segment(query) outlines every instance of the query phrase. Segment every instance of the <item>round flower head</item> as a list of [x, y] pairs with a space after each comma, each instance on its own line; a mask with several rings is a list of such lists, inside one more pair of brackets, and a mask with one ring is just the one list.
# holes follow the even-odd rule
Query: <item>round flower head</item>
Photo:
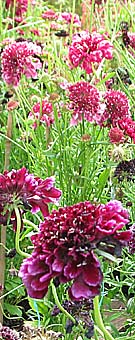
[[118, 143], [123, 143], [124, 141], [124, 135], [122, 130], [116, 127], [112, 128], [111, 128], [108, 135], [109, 135], [110, 141], [111, 143], [120, 144]]
[[107, 90], [103, 97], [105, 104], [105, 109], [103, 114], [101, 118], [101, 123], [108, 126], [109, 127], [117, 127], [120, 120], [122, 120], [126, 118], [126, 117], [130, 117], [129, 104], [129, 102], [127, 96], [123, 92], [115, 90]]
[[[12, 12], [14, 9], [14, 5], [15, 7], [15, 21], [20, 22], [23, 20], [25, 14], [26, 14], [28, 7], [28, 0], [15, 0], [17, 1], [11, 0], [6, 0], [6, 8], [9, 9], [10, 7]], [[32, 0], [29, 1], [32, 2]]]
[[43, 19], [52, 20], [56, 20], [58, 17], [58, 15], [51, 9], [49, 9], [43, 13], [42, 16]]
[[50, 202], [56, 204], [61, 195], [61, 191], [54, 187], [54, 177], [50, 177], [43, 180], [39, 178], [34, 176], [33, 174], [29, 174], [25, 168], [22, 168], [18, 170], [13, 170], [9, 172], [7, 171], [0, 175], [0, 224], [6, 224], [7, 218], [11, 217], [11, 221], [14, 220], [14, 206], [16, 206], [23, 211], [27, 210], [31, 210], [32, 213], [36, 213], [40, 210], [44, 216], [48, 216], [48, 203]]
[[6, 46], [2, 53], [1, 58], [2, 56], [2, 76], [4, 80], [8, 85], [17, 86], [18, 86], [22, 75], [23, 75], [24, 73], [27, 78], [33, 77], [31, 78], [36, 78], [37, 76], [37, 69], [41, 68], [42, 65], [38, 58], [31, 59], [36, 54], [40, 54], [41, 52], [41, 48], [33, 43], [29, 43], [25, 41], [21, 42], [16, 42], [16, 41]]
[[[63, 20], [68, 24], [70, 24], [72, 21], [72, 13], [66, 12], [62, 12], [64, 13], [61, 13], [58, 19], [59, 21]], [[74, 13], [73, 24], [75, 24], [79, 27], [81, 26], [81, 22], [79, 18], [79, 15], [75, 14]]]
[[30, 258], [24, 260], [21, 266], [19, 275], [26, 286], [29, 295], [34, 298], [43, 298], [47, 292], [49, 283], [52, 278], [57, 278], [58, 283], [64, 283], [72, 281], [72, 285], [69, 289], [70, 298], [74, 300], [79, 300], [83, 298], [89, 299], [99, 294], [101, 282], [102, 282], [102, 274], [99, 261], [94, 254], [94, 249], [99, 246], [102, 241], [108, 245], [108, 243], [118, 247], [118, 245], [122, 246], [126, 245], [130, 238], [131, 234], [129, 231], [120, 231], [125, 224], [129, 221], [127, 211], [124, 209], [119, 201], [112, 201], [106, 204], [99, 205], [97, 206], [86, 201], [65, 208], [61, 208], [57, 211], [55, 210], [41, 223], [39, 233], [31, 237], [34, 246], [34, 250]]
[[5, 340], [19, 340], [19, 336], [16, 334], [18, 333], [8, 327], [4, 326], [3, 327], [0, 323], [0, 339]]
[[71, 62], [71, 66], [73, 67], [77, 67], [79, 66], [86, 71], [87, 74], [93, 73], [92, 68], [92, 63], [96, 63], [95, 62], [99, 64], [101, 62], [103, 58], [110, 59], [112, 58], [112, 45], [108, 40], [107, 41], [103, 35], [96, 33], [92, 33], [91, 35], [88, 31], [83, 31], [73, 36], [73, 40], [70, 46], [69, 47], [69, 61]]
[[130, 137], [132, 139], [133, 139], [134, 144], [135, 142], [135, 121], [131, 120], [133, 119], [129, 117], [122, 117], [124, 118], [119, 120], [119, 125], [120, 129], [122, 129], [125, 134], [126, 135]]
[[100, 96], [99, 92], [95, 87], [84, 81], [81, 81], [69, 86], [68, 85], [70, 103], [68, 107], [73, 112], [72, 115], [71, 124], [74, 125], [78, 123], [80, 120], [81, 122], [83, 118], [90, 122], [99, 120], [100, 102]]
[[53, 110], [52, 103], [49, 103], [47, 99], [43, 99], [45, 100], [42, 100], [42, 104], [39, 102], [34, 105], [32, 109], [32, 112], [30, 112], [28, 118], [29, 118], [35, 121], [34, 122], [33, 127], [35, 128], [37, 127], [37, 123], [38, 119], [41, 123], [45, 123], [48, 127], [52, 124], [54, 123], [54, 115]]

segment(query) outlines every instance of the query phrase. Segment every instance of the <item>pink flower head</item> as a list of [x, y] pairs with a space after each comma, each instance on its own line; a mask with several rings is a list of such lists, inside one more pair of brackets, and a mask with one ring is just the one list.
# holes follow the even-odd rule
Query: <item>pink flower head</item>
[[135, 33], [133, 33], [129, 32], [128, 34], [129, 40], [129, 44], [132, 48], [133, 49], [135, 50]]
[[2, 76], [4, 80], [8, 85], [17, 86], [18, 86], [19, 82], [23, 73], [28, 78], [33, 77], [31, 78], [36, 78], [37, 76], [37, 69], [41, 68], [42, 65], [40, 61], [36, 58], [31, 58], [36, 54], [40, 54], [42, 49], [38, 46], [30, 42], [30, 43], [24, 41], [22, 42], [14, 42], [5, 47], [5, 48], [2, 53]]
[[102, 116], [101, 121], [102, 122], [109, 127], [117, 127], [119, 120], [124, 119], [127, 117], [128, 118], [130, 117], [129, 104], [128, 98], [127, 98], [126, 94], [121, 91], [115, 90], [109, 90], [105, 93], [104, 97], [105, 105], [106, 106], [104, 112]]
[[[104, 0], [95, 0], [95, 4], [100, 5], [105, 5], [103, 4], [107, 1], [106, 0], [102, 1]], [[92, 0], [90, 0], [90, 4], [92, 4]]]
[[78, 123], [78, 121], [82, 121], [83, 117], [90, 122], [95, 121], [97, 121], [99, 117], [100, 105], [100, 96], [99, 92], [95, 87], [84, 81], [81, 81], [69, 86], [68, 85], [70, 103], [69, 105], [69, 109], [73, 111], [71, 122], [72, 126]]
[[54, 20], [55, 20], [59, 17], [58, 16], [52, 9], [49, 9], [43, 13], [42, 16], [43, 19]]
[[124, 118], [119, 120], [119, 125], [120, 129], [122, 129], [125, 135], [129, 136], [132, 140], [133, 139], [134, 144], [135, 142], [135, 121], [131, 120], [133, 119], [129, 117], [124, 117]]
[[16, 206], [22, 211], [29, 209], [32, 213], [36, 213], [40, 210], [44, 216], [48, 216], [48, 203], [56, 204], [61, 195], [61, 191], [54, 187], [54, 177], [50, 177], [43, 180], [39, 178], [34, 176], [33, 174], [29, 174], [25, 167], [18, 170], [13, 170], [9, 172], [7, 171], [0, 175], [0, 224], [5, 224], [7, 220], [8, 216], [11, 216], [14, 220], [14, 206]]
[[18, 333], [14, 330], [11, 329], [11, 328], [4, 326], [3, 327], [1, 323], [0, 325], [0, 339], [5, 340], [19, 340], [19, 338]]
[[70, 46], [69, 47], [69, 59], [71, 63], [71, 66], [75, 68], [79, 66], [86, 71], [87, 75], [88, 74], [92, 73], [92, 63], [96, 63], [95, 62], [99, 64], [102, 60], [104, 58], [108, 59], [112, 59], [112, 45], [109, 41], [105, 39], [104, 35], [95, 32], [91, 34], [87, 31], [83, 31], [73, 36], [73, 40]]
[[[27, 12], [28, 4], [28, 0], [16, 0], [15, 3], [15, 15], [21, 18], [22, 19], [23, 14]], [[9, 9], [10, 5], [12, 9], [14, 6], [14, 0], [6, 0], [6, 8]]]
[[45, 100], [42, 100], [42, 106], [40, 102], [39, 102], [34, 105], [32, 109], [32, 112], [30, 112], [28, 118], [29, 118], [35, 121], [34, 122], [33, 127], [36, 128], [37, 126], [37, 120], [38, 122], [39, 118], [41, 123], [45, 123], [48, 127], [49, 126], [54, 123], [54, 115], [53, 110], [52, 103], [49, 103], [47, 99], [43, 99]]
[[[63, 14], [62, 12], [58, 19], [58, 20], [62, 21], [60, 20], [64, 20], [67, 24], [70, 24], [72, 20], [72, 13], [67, 12], [63, 12]], [[79, 18], [79, 15], [75, 14], [74, 13], [73, 24], [75, 24], [79, 27], [81, 27], [81, 22]]]
[[129, 222], [128, 213], [122, 206], [121, 202], [117, 201], [111, 201], [106, 204], [102, 204], [97, 206], [87, 201], [66, 207], [61, 208], [57, 211], [55, 210], [41, 223], [39, 232], [31, 238], [34, 245], [34, 250], [30, 258], [24, 260], [21, 266], [19, 276], [22, 278], [30, 296], [34, 298], [43, 298], [47, 292], [49, 283], [52, 278], [57, 278], [59, 283], [73, 282], [69, 290], [70, 299], [79, 300], [83, 298], [89, 299], [99, 294], [102, 277], [103, 276], [100, 268], [100, 264], [94, 253], [93, 249], [99, 248], [102, 241], [108, 246], [112, 245], [116, 248], [127, 245], [131, 235], [131, 231], [121, 231], [124, 225]]
[[124, 135], [123, 131], [119, 128], [117, 127], [113, 127], [115, 128], [111, 128], [109, 132], [109, 134], [110, 142], [113, 143], [117, 144], [125, 142], [124, 141]]

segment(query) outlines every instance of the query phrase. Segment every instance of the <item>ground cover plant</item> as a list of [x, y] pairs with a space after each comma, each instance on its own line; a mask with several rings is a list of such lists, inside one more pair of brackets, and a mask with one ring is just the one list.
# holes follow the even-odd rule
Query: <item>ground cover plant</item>
[[0, 2], [0, 59], [1, 65], [0, 86], [0, 145], [1, 151], [0, 176], [0, 340], [48, 339], [83, 340], [122, 340], [135, 339], [135, 264], [135, 198], [135, 125], [134, 108], [135, 86], [135, 4], [132, 0], [80, 1], [5, 0]]

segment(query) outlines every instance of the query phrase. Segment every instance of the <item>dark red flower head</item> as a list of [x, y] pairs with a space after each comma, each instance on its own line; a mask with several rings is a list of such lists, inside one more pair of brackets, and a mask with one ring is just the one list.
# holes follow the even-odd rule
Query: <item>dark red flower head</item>
[[93, 86], [88, 83], [90, 82], [81, 81], [69, 86], [68, 87], [70, 103], [68, 107], [73, 112], [72, 114], [71, 125], [75, 125], [84, 118], [86, 120], [90, 122], [98, 121], [100, 116], [101, 109], [100, 98], [100, 94], [98, 90]]
[[43, 216], [47, 216], [49, 212], [48, 211], [48, 203], [56, 203], [61, 195], [61, 191], [54, 187], [54, 177], [50, 177], [43, 180], [39, 178], [34, 176], [33, 174], [29, 174], [26, 168], [22, 168], [18, 170], [13, 170], [9, 172], [7, 171], [0, 175], [0, 220], [2, 224], [5, 224], [8, 216], [12, 213], [11, 217], [14, 218], [14, 207], [16, 206], [23, 211], [29, 209], [30, 209], [32, 213], [36, 213], [40, 210], [42, 212]]
[[105, 109], [100, 122], [109, 127], [118, 127], [119, 121], [124, 119], [126, 118], [130, 118], [131, 116], [130, 110], [129, 107], [129, 102], [127, 97], [125, 93], [121, 91], [115, 90], [110, 90], [106, 91], [103, 97], [105, 104]]
[[19, 274], [22, 278], [30, 296], [34, 298], [43, 298], [47, 291], [51, 278], [57, 278], [60, 283], [72, 282], [69, 292], [71, 299], [76, 300], [93, 298], [95, 296], [99, 294], [102, 278], [102, 274], [99, 261], [94, 254], [94, 250], [103, 241], [112, 244], [119, 244], [122, 246], [127, 245], [131, 235], [130, 231], [121, 231], [124, 225], [129, 222], [128, 216], [128, 212], [124, 209], [119, 201], [111, 201], [106, 204], [97, 205], [97, 206], [86, 201], [65, 208], [61, 208], [57, 211], [54, 210], [45, 220], [40, 226], [40, 232], [32, 237], [32, 241], [34, 245], [34, 250], [31, 256], [23, 261]]

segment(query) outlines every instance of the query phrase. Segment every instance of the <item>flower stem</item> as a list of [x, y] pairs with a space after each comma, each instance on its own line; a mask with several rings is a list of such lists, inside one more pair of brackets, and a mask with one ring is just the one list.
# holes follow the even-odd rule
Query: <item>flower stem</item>
[[14, 208], [16, 216], [17, 222], [17, 227], [15, 241], [15, 245], [17, 253], [26, 258], [30, 256], [29, 254], [24, 252], [20, 249], [19, 242], [20, 237], [21, 223], [21, 219], [20, 212], [18, 208], [18, 207], [15, 206]]
[[93, 301], [94, 305], [94, 318], [95, 323], [102, 332], [104, 335], [104, 339], [107, 340], [114, 340], [114, 338], [112, 336], [105, 327], [103, 321], [100, 311], [99, 304], [99, 298], [100, 297], [96, 296]]
[[76, 322], [75, 318], [70, 315], [64, 308], [61, 304], [58, 298], [57, 292], [55, 286], [51, 280], [51, 285], [52, 291], [54, 298], [56, 304], [58, 308], [59, 308], [61, 312], [65, 314], [68, 318], [69, 319], [75, 324], [76, 324]]
[[32, 222], [26, 219], [23, 219], [23, 223], [32, 227], [35, 231], [39, 232], [39, 228], [36, 226], [38, 225], [36, 225]]

